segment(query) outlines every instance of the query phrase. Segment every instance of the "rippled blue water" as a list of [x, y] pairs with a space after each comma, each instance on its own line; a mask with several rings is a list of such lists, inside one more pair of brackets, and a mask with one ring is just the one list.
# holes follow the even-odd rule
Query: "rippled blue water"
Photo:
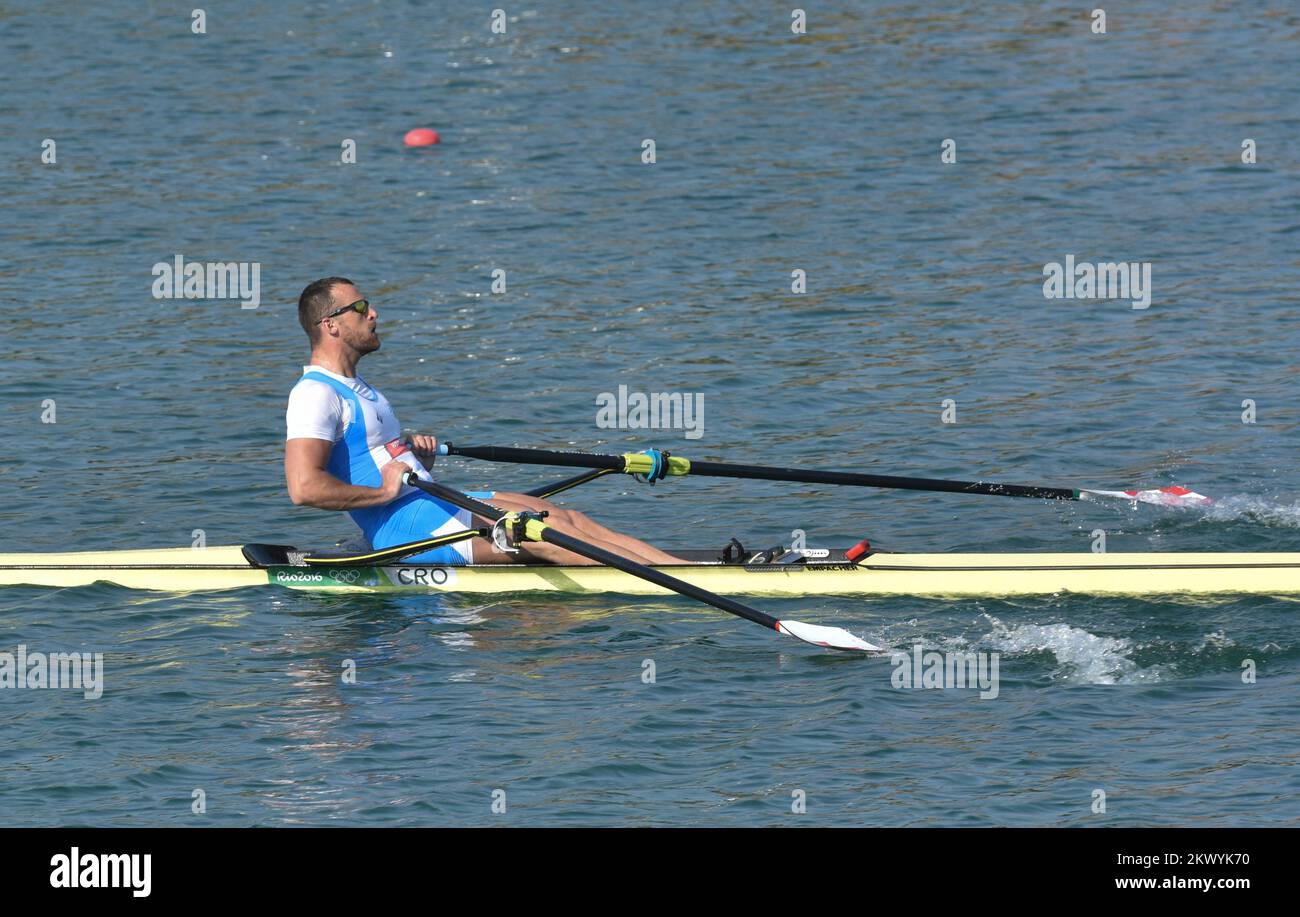
[[[342, 520], [288, 504], [281, 475], [284, 400], [305, 354], [293, 301], [312, 277], [351, 275], [380, 307], [385, 348], [362, 365], [412, 429], [466, 442], [616, 448], [660, 445], [700, 458], [1098, 487], [1184, 483], [1227, 498], [1208, 514], [694, 478], [645, 490], [627, 480], [594, 482], [563, 501], [668, 547], [777, 542], [802, 527], [813, 544], [846, 545], [865, 535], [889, 550], [1087, 550], [1090, 531], [1106, 529], [1111, 550], [1297, 550], [1297, 172], [1290, 152], [1300, 119], [1294, 76], [1300, 18], [1291, 4], [1133, 3], [1094, 36], [1081, 9], [1059, 4], [835, 4], [810, 9], [809, 35], [792, 37], [786, 10], [723, 4], [541, 3], [513, 10], [506, 36], [490, 34], [486, 12], [449, 3], [254, 4], [209, 12], [206, 36], [191, 35], [186, 11], [128, 4], [0, 12], [7, 61], [0, 147], [8, 166], [0, 271], [4, 292], [0, 551], [186, 545], [197, 528], [214, 544], [256, 540], [325, 545], [348, 532]], [[1300, 696], [1296, 603], [1264, 598], [1208, 603], [1115, 599], [762, 601], [775, 614], [849, 626], [886, 646], [1001, 652], [1001, 693], [894, 690], [889, 661], [834, 658], [684, 601], [611, 597], [327, 598], [272, 590], [168, 597], [99, 586], [75, 590], [5, 589], [0, 596], [0, 647], [105, 652], [109, 683], [98, 701], [67, 692], [1, 691], [0, 819], [9, 824], [722, 824], [987, 825], [1293, 824], [1299, 817], [1295, 712]], [[263, 304], [153, 300], [151, 266], [174, 257], [260, 262]], [[1152, 262], [1153, 304], [1043, 299], [1041, 267], [1065, 258]], [[705, 436], [598, 429], [594, 399], [619, 387], [704, 394]], [[559, 475], [452, 460], [442, 478], [465, 487], [525, 488]], [[441, 146], [407, 150], [401, 135], [419, 125], [440, 130]], [[958, 164], [939, 162], [944, 138], [957, 141]], [[807, 271], [808, 293], [789, 293], [793, 269]], [[357, 164], [338, 162], [345, 138], [358, 142]], [[1258, 164], [1239, 162], [1245, 138], [1258, 142]], [[57, 141], [57, 165], [39, 161], [44, 138]], [[643, 139], [657, 141], [658, 163], [640, 163]], [[507, 293], [490, 293], [492, 270], [507, 271]], [[1241, 683], [1242, 660], [1258, 664], [1258, 684]], [[357, 685], [340, 683], [344, 659], [358, 665]], [[944, 399], [957, 403], [957, 424], [940, 422]], [[207, 814], [191, 814], [194, 789], [206, 792]]]

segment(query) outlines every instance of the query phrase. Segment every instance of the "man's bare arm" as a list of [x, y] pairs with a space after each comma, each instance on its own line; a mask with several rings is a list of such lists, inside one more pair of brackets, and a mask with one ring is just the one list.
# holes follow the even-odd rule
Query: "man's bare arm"
[[383, 483], [380, 487], [370, 487], [348, 484], [330, 473], [327, 468], [333, 444], [325, 440], [306, 438], [297, 438], [286, 441], [285, 472], [289, 496], [294, 504], [329, 510], [352, 510], [382, 505], [392, 501], [401, 491], [403, 474], [411, 469], [403, 462], [391, 461], [381, 469]]

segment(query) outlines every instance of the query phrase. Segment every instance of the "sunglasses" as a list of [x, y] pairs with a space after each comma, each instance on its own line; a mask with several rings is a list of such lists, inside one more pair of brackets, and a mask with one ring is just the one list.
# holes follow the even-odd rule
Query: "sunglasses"
[[360, 314], [364, 315], [369, 311], [370, 305], [368, 299], [362, 299], [343, 307], [330, 313], [317, 322], [317, 324], [338, 316], [350, 310], [353, 310]]

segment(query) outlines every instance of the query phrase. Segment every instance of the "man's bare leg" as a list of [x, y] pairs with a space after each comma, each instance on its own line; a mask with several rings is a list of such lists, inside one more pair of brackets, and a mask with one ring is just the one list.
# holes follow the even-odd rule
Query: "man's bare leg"
[[498, 492], [492, 501], [513, 510], [523, 509], [548, 512], [547, 522], [570, 535], [589, 541], [621, 555], [645, 564], [668, 564], [683, 563], [681, 559], [635, 537], [610, 529], [583, 513], [575, 510], [564, 509], [544, 499], [511, 492]]
[[[545, 500], [527, 495], [510, 492], [497, 492], [490, 503], [506, 511], [546, 511], [548, 515], [545, 521], [558, 531], [591, 543], [635, 562], [648, 565], [682, 563], [682, 560], [640, 540], [607, 528], [581, 512], [561, 508]], [[553, 545], [535, 542], [527, 542], [519, 545], [522, 554], [527, 558], [549, 563], [571, 565], [590, 565], [596, 562]], [[507, 563], [515, 561], [518, 556], [499, 552], [486, 540], [474, 538], [474, 563]]]

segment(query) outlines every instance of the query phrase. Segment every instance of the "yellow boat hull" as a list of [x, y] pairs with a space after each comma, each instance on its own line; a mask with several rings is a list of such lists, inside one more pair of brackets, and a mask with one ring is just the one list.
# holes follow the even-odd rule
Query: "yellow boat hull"
[[[1062, 593], [1134, 595], [1219, 594], [1300, 595], [1300, 553], [960, 554], [875, 554], [856, 563], [840, 562], [754, 567], [712, 564], [688, 564], [660, 568], [678, 578], [720, 594], [792, 596], [841, 595], [1006, 596]], [[27, 585], [67, 588], [103, 582], [134, 589], [181, 592], [275, 585], [298, 589], [337, 591], [410, 591], [467, 593], [544, 592], [580, 592], [661, 595], [668, 591], [624, 573], [600, 566], [554, 566], [498, 565], [439, 567], [400, 564], [382, 567], [252, 567], [237, 546], [207, 548], [41, 554], [0, 554], [0, 586]]]

